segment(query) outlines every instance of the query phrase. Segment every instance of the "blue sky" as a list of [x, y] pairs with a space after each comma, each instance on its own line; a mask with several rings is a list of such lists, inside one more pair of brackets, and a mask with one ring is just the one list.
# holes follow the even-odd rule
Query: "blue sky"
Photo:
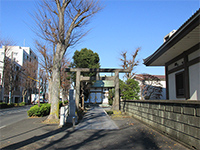
[[[106, 68], [110, 67], [115, 68], [120, 68], [120, 62], [119, 60], [121, 51], [127, 51], [130, 57], [132, 52], [134, 52], [137, 47], [141, 47], [141, 51], [139, 52], [138, 59], [140, 61], [140, 65], [134, 69], [136, 73], [146, 73], [158, 75], [164, 75], [164, 67], [147, 67], [143, 65], [143, 59], [147, 57], [160, 47], [163, 42], [163, 37], [171, 31], [175, 29], [176, 30], [194, 13], [200, 8], [200, 0], [101, 0], [101, 2], [104, 6], [104, 9], [93, 17], [87, 28], [93, 28], [88, 35], [82, 39], [80, 43], [74, 47], [68, 50], [68, 57], [71, 58], [75, 50], [81, 50], [81, 48], [88, 48], [99, 54], [100, 58], [101, 67]], [[34, 51], [34, 39], [36, 37], [29, 27], [33, 22], [32, 18], [30, 17], [29, 13], [33, 13], [34, 9], [35, 9], [33, 0], [0, 0], [0, 36], [4, 38], [9, 38], [15, 41], [16, 45], [23, 46], [31, 47]]]

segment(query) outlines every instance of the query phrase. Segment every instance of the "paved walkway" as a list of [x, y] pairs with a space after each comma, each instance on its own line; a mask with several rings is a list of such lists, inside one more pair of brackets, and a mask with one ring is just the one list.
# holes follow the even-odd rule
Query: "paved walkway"
[[[75, 130], [70, 126], [59, 128], [57, 124], [45, 124], [41, 122], [47, 117], [39, 118], [29, 118], [0, 129], [0, 149], [20, 149], [24, 150], [29, 149], [67, 149], [93, 150], [106, 149], [125, 149], [144, 150], [148, 149], [167, 150], [165, 149], [172, 150], [186, 150], [187, 148], [150, 128], [130, 117], [125, 115], [120, 117], [113, 116], [111, 121], [108, 116], [104, 115], [102, 109], [96, 108], [92, 108], [86, 113], [82, 122], [78, 124]], [[112, 129], [107, 126], [103, 126], [104, 123], [112, 125]], [[98, 123], [94, 123], [96, 119]], [[103, 121], [103, 124], [99, 122]], [[94, 122], [90, 121], [93, 120]]]
[[88, 110], [88, 111], [84, 116], [82, 120], [75, 129], [80, 130], [108, 130], [119, 129], [118, 127], [112, 119], [110, 119], [110, 118], [105, 112], [103, 108], [99, 107], [93, 107]]

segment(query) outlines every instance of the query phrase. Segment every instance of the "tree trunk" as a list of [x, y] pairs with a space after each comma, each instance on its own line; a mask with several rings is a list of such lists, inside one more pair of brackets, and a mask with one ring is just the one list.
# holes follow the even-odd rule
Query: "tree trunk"
[[50, 114], [48, 118], [48, 119], [52, 120], [50, 119], [59, 119], [59, 106], [60, 90], [60, 75], [58, 66], [56, 67], [54, 67], [52, 71], [52, 84], [50, 92], [51, 105], [51, 109]]
[[51, 95], [52, 83], [52, 79], [49, 79], [48, 92], [48, 103], [51, 103]]
[[22, 94], [23, 96], [23, 102], [25, 102], [25, 96], [27, 92], [27, 90], [23, 90]]
[[61, 52], [62, 51], [64, 47], [59, 43], [58, 45], [57, 43], [56, 53], [54, 57], [53, 63], [52, 74], [52, 83], [50, 92], [51, 102], [51, 108], [49, 117], [46, 119], [50, 121], [54, 121], [57, 120], [58, 122], [59, 116], [59, 107], [60, 91], [60, 80], [61, 76], [60, 72], [61, 68], [61, 62], [62, 60], [61, 55], [62, 57]]

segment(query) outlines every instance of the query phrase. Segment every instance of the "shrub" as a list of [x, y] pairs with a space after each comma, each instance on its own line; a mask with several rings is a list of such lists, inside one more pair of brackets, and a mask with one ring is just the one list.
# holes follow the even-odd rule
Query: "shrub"
[[27, 112], [29, 117], [33, 116], [37, 116], [41, 114], [38, 113], [40, 108], [39, 109], [38, 105], [35, 105], [31, 107], [28, 111], [29, 112]]
[[19, 106], [19, 103], [14, 103], [15, 108], [17, 106]]
[[45, 104], [41, 105], [39, 112], [40, 110], [40, 116], [44, 116], [49, 115], [50, 111], [51, 104]]
[[67, 100], [63, 102], [65, 103], [63, 104], [68, 104], [68, 100]]
[[109, 105], [111, 105], [112, 107], [114, 97], [115, 95], [115, 89], [113, 88], [114, 89], [110, 89], [109, 92], [108, 101], [109, 99]]
[[13, 103], [9, 104], [7, 104], [8, 106], [8, 108], [13, 107], [16, 105]]
[[8, 107], [7, 103], [3, 103], [5, 102], [1, 103], [0, 102], [0, 107], [1, 109], [5, 108], [9, 108]]
[[21, 102], [20, 104], [19, 102], [19, 106], [25, 106], [26, 103], [25, 102]]
[[37, 106], [39, 105], [35, 105], [30, 108], [31, 109], [27, 111], [29, 112], [27, 112], [29, 117], [36, 116], [40, 117], [44, 116], [49, 115], [50, 111], [51, 104], [45, 103], [44, 104], [40, 104], [40, 107]]

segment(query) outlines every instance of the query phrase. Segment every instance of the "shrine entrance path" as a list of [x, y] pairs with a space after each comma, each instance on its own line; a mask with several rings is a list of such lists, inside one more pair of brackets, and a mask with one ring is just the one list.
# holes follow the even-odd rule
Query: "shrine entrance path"
[[119, 129], [117, 125], [115, 123], [106, 113], [103, 108], [96, 106], [89, 108], [89, 110], [87, 112], [84, 116], [81, 122], [77, 125], [75, 129], [80, 130], [112, 130]]

